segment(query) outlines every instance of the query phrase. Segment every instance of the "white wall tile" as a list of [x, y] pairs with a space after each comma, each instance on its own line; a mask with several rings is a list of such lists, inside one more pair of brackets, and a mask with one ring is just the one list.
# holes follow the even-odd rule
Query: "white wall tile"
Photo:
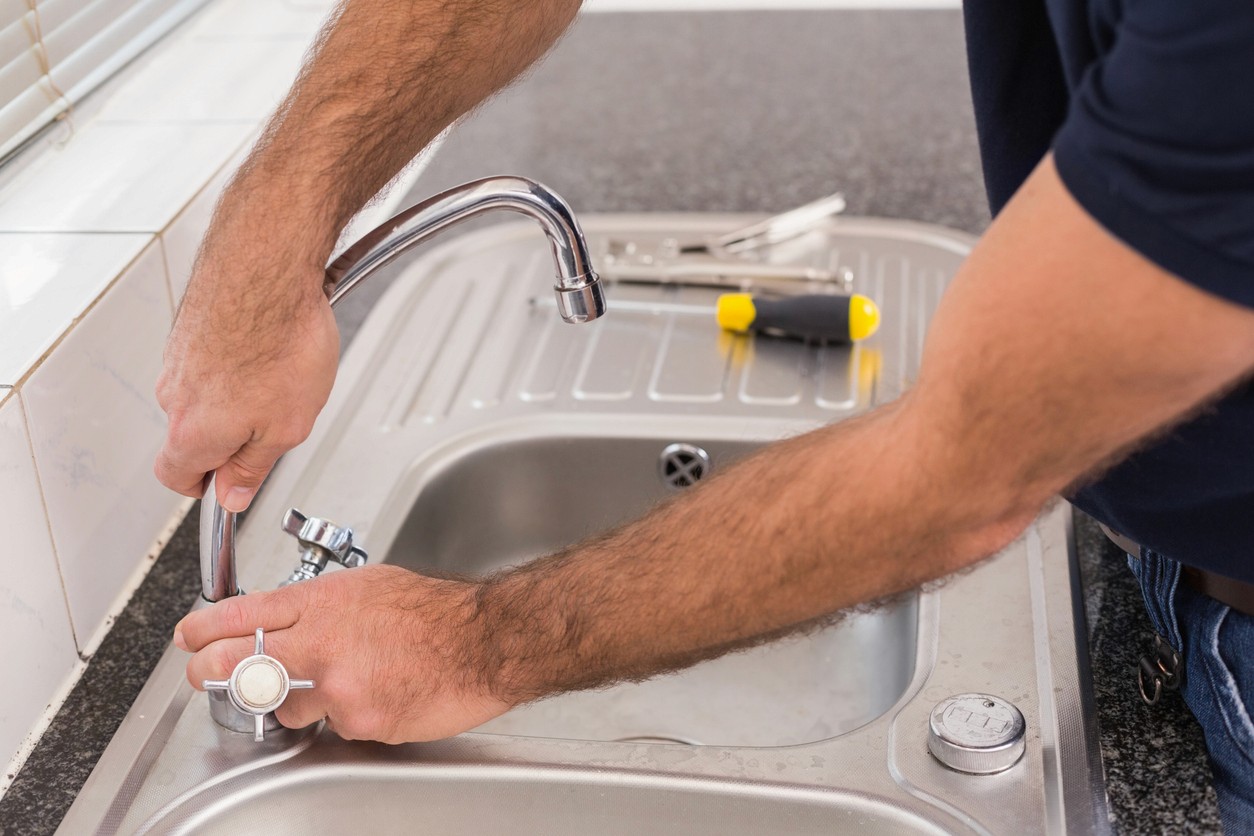
[[256, 128], [252, 123], [238, 122], [172, 124], [115, 123], [95, 122], [82, 127], [61, 149], [45, 149], [0, 188], [0, 232], [159, 232], [238, 150]]
[[166, 423], [153, 391], [160, 368], [164, 341], [171, 323], [168, 289], [159, 242], [152, 244], [22, 386], [34, 451], [69, 602], [70, 612], [80, 648], [90, 642], [124, 586], [182, 500], [165, 489], [152, 476], [152, 463], [162, 443]]
[[72, 323], [154, 238], [148, 234], [0, 233], [0, 336], [0, 385], [15, 385], [39, 360]]
[[254, 124], [269, 116], [294, 81], [306, 46], [301, 39], [243, 40], [185, 38], [165, 46], [144, 65], [136, 70], [126, 85], [114, 92], [100, 110], [98, 118], [105, 121], [247, 121]]
[[169, 225], [162, 235], [172, 295], [176, 308], [184, 293], [194, 264], [195, 257], [202, 239], [208, 228], [217, 201], [228, 182], [247, 156], [247, 150], [239, 152]]
[[0, 634], [6, 638], [0, 646], [0, 666], [6, 671], [5, 686], [0, 692], [0, 763], [7, 763], [40, 717], [47, 703], [74, 669], [78, 659], [38, 484], [20, 398], [0, 391], [0, 519], [5, 532], [4, 548], [0, 552]]
[[321, 0], [217, 0], [193, 21], [188, 30], [195, 36], [234, 37], [275, 37], [312, 39], [331, 10], [335, 7], [335, 3]]

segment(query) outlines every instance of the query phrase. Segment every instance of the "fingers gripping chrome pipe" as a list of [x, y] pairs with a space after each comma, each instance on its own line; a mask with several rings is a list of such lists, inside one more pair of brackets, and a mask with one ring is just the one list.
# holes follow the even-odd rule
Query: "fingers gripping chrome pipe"
[[[593, 270], [582, 231], [567, 202], [546, 187], [523, 177], [499, 176], [470, 182], [435, 196], [401, 212], [351, 245], [327, 267], [324, 288], [332, 308], [368, 277], [407, 250], [455, 224], [489, 211], [506, 210], [535, 219], [548, 239], [556, 271], [554, 289], [561, 318], [570, 323], [591, 322], [605, 313], [606, 305], [600, 279]], [[218, 504], [213, 477], [207, 480], [200, 521], [200, 554], [203, 598], [212, 603], [239, 593], [236, 566], [235, 537], [236, 515]]]

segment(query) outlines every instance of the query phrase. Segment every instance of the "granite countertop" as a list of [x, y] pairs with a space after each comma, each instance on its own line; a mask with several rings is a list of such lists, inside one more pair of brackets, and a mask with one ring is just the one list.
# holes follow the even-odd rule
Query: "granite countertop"
[[[844, 11], [611, 14], [585, 16], [540, 69], [457, 128], [418, 183], [415, 197], [494, 172], [526, 174], [553, 187], [579, 211], [780, 211], [839, 189], [847, 194], [850, 213], [920, 220], [980, 233], [988, 222], [966, 81], [959, 11]], [[1103, 754], [1113, 823], [1118, 833], [1218, 832], [1218, 817], [1200, 734], [1176, 692], [1151, 709], [1137, 695], [1134, 666], [1153, 638], [1137, 590], [1116, 548], [1077, 512], [1076, 524]], [[0, 833], [49, 833], [60, 821], [168, 643], [173, 626], [199, 593], [195, 509], [156, 562], [0, 805]], [[375, 278], [337, 311], [348, 340], [387, 282]]]

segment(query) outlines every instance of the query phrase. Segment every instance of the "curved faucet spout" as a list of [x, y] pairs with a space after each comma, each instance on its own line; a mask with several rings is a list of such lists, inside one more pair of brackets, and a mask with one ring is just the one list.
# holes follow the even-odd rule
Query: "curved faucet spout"
[[[546, 187], [523, 177], [499, 176], [470, 182], [435, 196], [401, 212], [351, 245], [327, 267], [324, 288], [333, 307], [371, 274], [423, 240], [466, 219], [495, 209], [520, 213], [536, 220], [549, 240], [557, 275], [554, 287], [560, 315], [568, 323], [592, 322], [606, 312], [606, 305], [600, 279], [593, 270], [582, 231], [566, 201]], [[238, 594], [235, 553], [235, 514], [224, 509], [217, 503], [213, 476], [207, 480], [201, 511], [200, 552], [203, 597], [211, 602]]]
[[349, 247], [327, 267], [328, 293], [332, 306], [363, 280], [410, 248], [442, 230], [482, 213], [494, 210], [512, 211], [531, 217], [539, 223], [549, 241], [557, 273], [555, 285], [560, 314], [565, 321], [580, 323], [596, 319], [606, 311], [598, 277], [592, 269], [583, 235], [569, 205], [559, 196], [543, 185], [522, 177], [500, 176], [473, 181], [428, 199], [396, 215]]

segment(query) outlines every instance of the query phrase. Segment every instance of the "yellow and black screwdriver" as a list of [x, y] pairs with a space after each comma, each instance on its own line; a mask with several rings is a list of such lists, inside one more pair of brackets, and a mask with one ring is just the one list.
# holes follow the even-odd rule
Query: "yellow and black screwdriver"
[[[764, 335], [841, 343], [855, 342], [872, 336], [878, 329], [881, 317], [878, 307], [872, 299], [860, 294], [807, 294], [772, 297], [757, 296], [749, 293], [728, 293], [719, 296], [714, 307], [698, 305], [636, 300], [607, 300], [607, 312], [611, 315], [616, 311], [713, 316], [724, 330], [736, 333], [758, 332]], [[536, 296], [530, 301], [533, 305], [551, 303]]]
[[843, 343], [854, 342], [870, 337], [877, 331], [880, 323], [880, 312], [874, 301], [864, 295], [810, 294], [770, 298], [744, 293], [730, 293], [719, 296], [714, 312], [718, 323], [723, 329], [738, 333], [756, 332], [768, 335]]

